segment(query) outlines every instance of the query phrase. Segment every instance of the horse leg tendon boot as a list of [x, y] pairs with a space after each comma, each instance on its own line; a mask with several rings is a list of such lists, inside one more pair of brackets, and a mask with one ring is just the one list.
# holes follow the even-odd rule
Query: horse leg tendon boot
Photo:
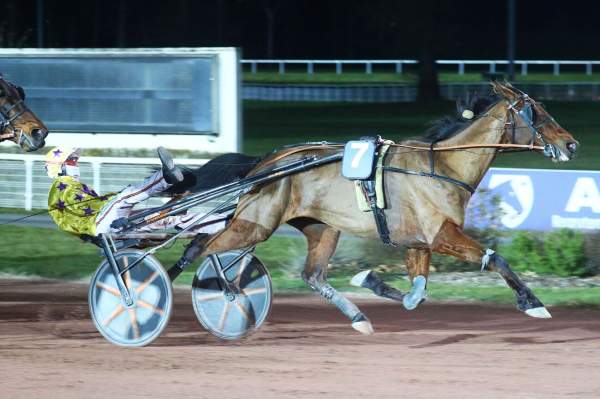
[[353, 276], [350, 282], [352, 286], [370, 289], [375, 294], [382, 297], [398, 301], [402, 301], [405, 295], [400, 291], [392, 287], [387, 284], [377, 276], [375, 272], [371, 270], [366, 270], [361, 272], [360, 272]]
[[426, 285], [427, 281], [425, 277], [421, 275], [419, 275], [413, 278], [411, 290], [404, 296], [403, 300], [403, 304], [406, 310], [413, 310], [421, 303], [427, 298]]
[[193, 262], [189, 260], [184, 256], [182, 256], [172, 267], [167, 270], [169, 271], [167, 271], [171, 281], [174, 281], [183, 271], [188, 265], [192, 263]]
[[351, 320], [352, 328], [365, 335], [373, 334], [374, 330], [371, 323], [367, 317], [360, 311], [356, 305], [342, 295], [333, 287], [329, 283], [320, 281], [314, 278], [308, 278], [303, 272], [303, 279], [316, 291], [325, 299], [333, 304], [347, 317]]
[[492, 262], [494, 268], [504, 279], [509, 287], [514, 290], [517, 300], [517, 309], [526, 313], [528, 316], [538, 318], [551, 318], [551, 315], [540, 300], [534, 295], [530, 288], [523, 282], [519, 278], [513, 271], [505, 259], [489, 248], [482, 259], [482, 271]]

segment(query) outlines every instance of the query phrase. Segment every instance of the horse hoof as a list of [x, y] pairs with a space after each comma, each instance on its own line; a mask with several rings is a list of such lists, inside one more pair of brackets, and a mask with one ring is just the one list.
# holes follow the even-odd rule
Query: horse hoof
[[374, 333], [374, 330], [369, 320], [364, 321], [352, 322], [352, 328], [364, 335], [370, 335]]
[[551, 314], [549, 313], [545, 307], [538, 307], [534, 308], [525, 310], [525, 312], [528, 316], [536, 318], [552, 318]]
[[414, 278], [412, 287], [409, 293], [404, 296], [403, 300], [403, 304], [406, 310], [413, 310], [421, 303], [426, 299], [427, 295], [425, 287], [426, 285], [426, 277], [419, 275]]
[[351, 285], [357, 287], [363, 287], [363, 285], [362, 285], [367, 278], [368, 276], [371, 272], [371, 270], [366, 270], [361, 272], [360, 272], [353, 276], [350, 282]]

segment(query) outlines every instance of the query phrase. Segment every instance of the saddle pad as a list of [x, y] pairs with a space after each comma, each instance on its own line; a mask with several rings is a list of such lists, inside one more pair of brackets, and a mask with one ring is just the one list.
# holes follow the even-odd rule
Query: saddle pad
[[376, 142], [365, 140], [348, 141], [344, 148], [344, 153], [342, 163], [342, 176], [351, 180], [364, 180], [370, 178], [373, 173], [374, 161], [376, 150]]
[[[383, 171], [381, 167], [386, 154], [392, 142], [387, 140], [386, 143], [381, 146], [377, 160], [375, 175], [375, 183], [376, 191], [377, 207], [381, 209], [385, 209], [385, 196], [383, 186]], [[357, 204], [360, 210], [364, 212], [369, 212], [371, 209], [362, 191], [360, 180], [354, 180]]]

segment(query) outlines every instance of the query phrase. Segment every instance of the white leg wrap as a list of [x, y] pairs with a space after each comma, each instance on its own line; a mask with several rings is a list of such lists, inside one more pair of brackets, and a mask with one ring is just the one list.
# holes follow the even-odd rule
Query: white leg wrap
[[421, 302], [427, 298], [426, 286], [427, 280], [423, 275], [417, 275], [413, 280], [411, 290], [405, 295], [403, 299], [403, 304], [406, 310], [414, 310]]
[[488, 265], [490, 260], [490, 256], [496, 253], [495, 252], [495, 251], [491, 249], [487, 249], [485, 254], [482, 258], [482, 262], [481, 271], [483, 271]]

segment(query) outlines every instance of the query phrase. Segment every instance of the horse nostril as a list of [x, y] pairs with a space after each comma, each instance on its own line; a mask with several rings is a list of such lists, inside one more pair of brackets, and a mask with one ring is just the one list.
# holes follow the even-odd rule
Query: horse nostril
[[37, 141], [41, 141], [48, 135], [48, 131], [44, 129], [33, 129], [31, 133], [31, 136]]
[[573, 142], [568, 142], [570, 143], [567, 143], [566, 147], [571, 153], [575, 153], [577, 150], [577, 143]]

